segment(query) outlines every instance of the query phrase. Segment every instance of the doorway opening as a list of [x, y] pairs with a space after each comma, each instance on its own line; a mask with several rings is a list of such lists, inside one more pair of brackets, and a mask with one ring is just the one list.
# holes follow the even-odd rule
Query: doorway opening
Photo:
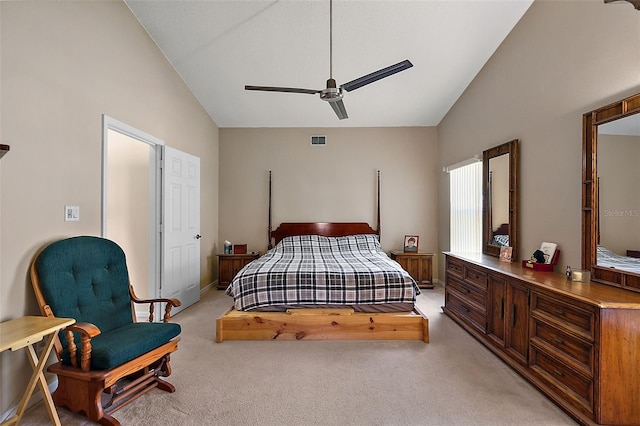
[[[161, 261], [160, 257], [161, 243], [160, 227], [161, 217], [161, 165], [163, 141], [108, 116], [103, 116], [103, 165], [102, 198], [102, 236], [116, 242], [125, 252], [131, 282], [137, 295], [142, 298], [154, 298], [160, 296], [161, 280]], [[137, 316], [146, 315], [148, 312], [139, 312]]]

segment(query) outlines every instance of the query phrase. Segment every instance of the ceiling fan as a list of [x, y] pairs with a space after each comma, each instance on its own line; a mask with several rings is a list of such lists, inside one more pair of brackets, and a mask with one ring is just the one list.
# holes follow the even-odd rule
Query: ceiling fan
[[413, 65], [409, 60], [405, 60], [396, 64], [390, 66], [376, 71], [343, 84], [338, 87], [332, 76], [332, 4], [333, 0], [330, 0], [330, 78], [327, 80], [325, 89], [311, 89], [284, 87], [258, 86], [245, 85], [245, 90], [292, 93], [311, 94], [320, 94], [321, 99], [328, 102], [340, 120], [348, 118], [344, 104], [342, 100], [343, 96], [343, 90], [349, 92], [412, 67]]

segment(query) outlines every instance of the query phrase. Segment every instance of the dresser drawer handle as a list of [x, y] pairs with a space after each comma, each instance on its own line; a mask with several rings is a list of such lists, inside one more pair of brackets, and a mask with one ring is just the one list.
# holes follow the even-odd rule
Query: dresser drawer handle
[[563, 376], [564, 376], [563, 372], [557, 369], [554, 369], [554, 371], [557, 375], [562, 377]]
[[555, 312], [558, 315], [563, 315], [566, 313], [561, 309], [556, 309]]
[[466, 288], [462, 288], [462, 292], [465, 293], [469, 293], [470, 291], [470, 290]]
[[469, 313], [470, 311], [470, 309], [463, 305], [461, 305], [462, 309], [466, 312]]
[[554, 339], [556, 343], [560, 344], [564, 344], [564, 343], [563, 339], [556, 337]]

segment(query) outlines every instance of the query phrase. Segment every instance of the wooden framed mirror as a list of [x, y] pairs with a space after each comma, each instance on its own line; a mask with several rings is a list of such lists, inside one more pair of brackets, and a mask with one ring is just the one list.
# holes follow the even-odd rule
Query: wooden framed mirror
[[483, 158], [483, 253], [494, 256], [499, 256], [501, 247], [512, 247], [512, 261], [516, 261], [518, 250], [517, 242], [518, 170], [518, 140], [516, 139], [484, 151]]
[[640, 181], [640, 93], [592, 111], [583, 115], [582, 229], [582, 268], [591, 271], [591, 280], [640, 292], [640, 257], [640, 232], [640, 192], [637, 187]]

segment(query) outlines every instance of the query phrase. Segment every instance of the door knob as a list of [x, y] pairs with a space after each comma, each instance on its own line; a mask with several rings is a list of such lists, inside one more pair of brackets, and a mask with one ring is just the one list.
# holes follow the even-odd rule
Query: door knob
[[195, 237], [195, 239], [200, 239], [203, 237], [199, 234], [198, 233]]

